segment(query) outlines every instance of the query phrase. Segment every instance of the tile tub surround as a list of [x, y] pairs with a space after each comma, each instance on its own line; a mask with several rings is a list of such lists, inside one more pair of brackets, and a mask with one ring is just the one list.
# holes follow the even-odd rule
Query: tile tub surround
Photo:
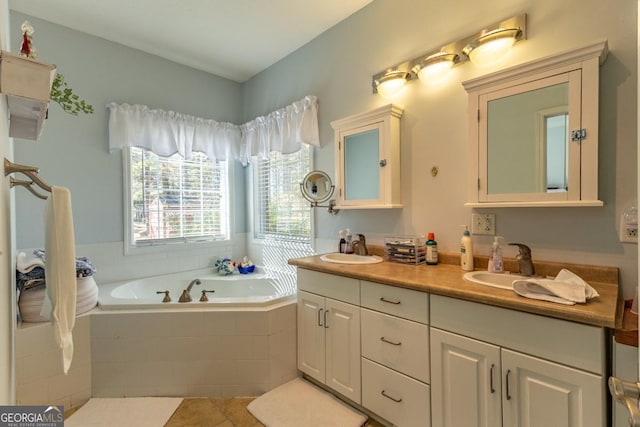
[[92, 317], [91, 327], [92, 355], [92, 388], [94, 397], [150, 396], [211, 397], [257, 396], [296, 377], [296, 303], [292, 302], [267, 309], [199, 311], [138, 311], [96, 312]]
[[55, 342], [53, 336], [53, 331], [50, 323], [21, 323], [16, 332], [16, 404], [21, 405], [64, 405], [65, 409], [78, 407], [89, 399], [92, 393], [91, 374], [91, 315], [83, 315], [76, 318], [75, 326], [73, 331], [74, 351], [73, 361], [67, 376], [63, 373], [61, 352]]
[[[598, 291], [600, 297], [583, 304], [569, 306], [521, 297], [511, 290], [497, 289], [468, 282], [463, 279], [464, 271], [459, 267], [459, 254], [439, 253], [441, 263], [433, 267], [425, 264], [416, 266], [395, 263], [386, 261], [378, 264], [358, 265], [336, 264], [322, 261], [319, 255], [293, 259], [288, 262], [297, 267], [400, 287], [506, 308], [613, 329], [622, 324], [622, 302], [619, 298], [618, 287], [618, 268], [540, 261], [535, 261], [536, 273], [555, 276], [562, 268], [567, 268], [580, 276]], [[486, 270], [486, 257], [475, 256], [476, 270]], [[509, 271], [517, 271], [516, 261], [512, 259], [505, 259], [505, 268]], [[380, 247], [372, 247], [369, 252], [380, 255]]]

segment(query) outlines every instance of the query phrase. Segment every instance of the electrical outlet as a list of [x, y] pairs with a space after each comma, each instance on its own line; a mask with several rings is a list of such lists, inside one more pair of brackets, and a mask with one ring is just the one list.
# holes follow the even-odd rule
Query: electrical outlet
[[472, 213], [471, 232], [474, 235], [496, 235], [495, 218], [495, 214], [486, 214]]
[[621, 217], [619, 233], [619, 238], [620, 242], [629, 243], [638, 243], [638, 226], [637, 221], [628, 221], [624, 214]]

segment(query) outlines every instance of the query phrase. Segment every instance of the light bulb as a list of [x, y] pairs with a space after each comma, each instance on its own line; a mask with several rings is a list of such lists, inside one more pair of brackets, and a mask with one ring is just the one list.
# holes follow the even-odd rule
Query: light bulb
[[392, 98], [398, 95], [402, 90], [408, 79], [408, 73], [401, 71], [391, 71], [386, 74], [378, 80], [376, 82], [376, 88], [379, 94], [385, 98]]
[[483, 66], [490, 65], [496, 62], [504, 56], [514, 44], [521, 31], [517, 29], [498, 29], [489, 32], [478, 38], [477, 42], [472, 45], [467, 45], [463, 51], [468, 55], [470, 60], [475, 64]]

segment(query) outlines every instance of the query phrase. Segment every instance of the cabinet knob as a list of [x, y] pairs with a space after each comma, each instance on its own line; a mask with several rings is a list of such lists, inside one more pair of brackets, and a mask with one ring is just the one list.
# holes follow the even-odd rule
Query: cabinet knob
[[387, 164], [387, 160], [385, 159], [383, 159], [379, 161], [379, 166], [381, 167], [385, 167]]

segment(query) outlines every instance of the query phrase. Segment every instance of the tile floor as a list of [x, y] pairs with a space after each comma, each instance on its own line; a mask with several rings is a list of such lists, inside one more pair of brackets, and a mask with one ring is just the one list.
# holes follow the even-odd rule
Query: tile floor
[[[184, 400], [164, 427], [184, 427], [188, 426], [217, 427], [245, 427], [264, 426], [245, 408], [254, 398], [209, 398], [191, 399], [189, 398]], [[383, 427], [382, 424], [370, 419], [365, 425], [367, 427]]]
[[[264, 426], [247, 410], [247, 406], [254, 398], [185, 398], [164, 427], [249, 427]], [[365, 427], [383, 427], [383, 425], [374, 420], [370, 419], [365, 425]], [[65, 417], [67, 417], [76, 411], [65, 411]]]

